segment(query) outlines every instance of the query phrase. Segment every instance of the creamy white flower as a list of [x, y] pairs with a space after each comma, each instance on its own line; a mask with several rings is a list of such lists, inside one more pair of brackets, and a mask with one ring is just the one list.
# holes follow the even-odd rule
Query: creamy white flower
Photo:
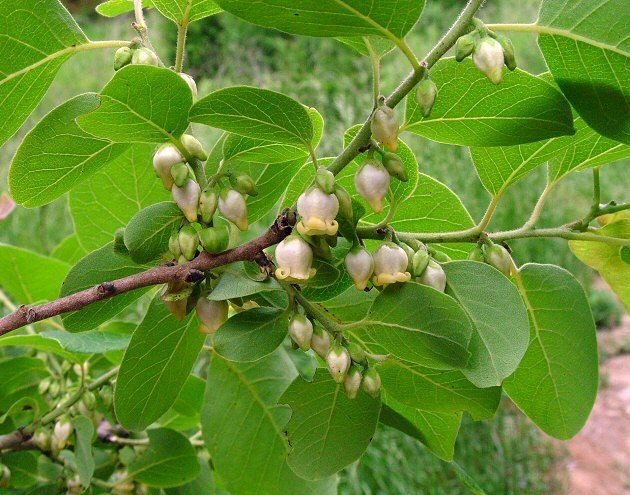
[[277, 246], [275, 252], [277, 267], [275, 274], [278, 279], [285, 280], [292, 282], [304, 282], [315, 274], [315, 270], [311, 267], [313, 259], [313, 252], [310, 245], [297, 235], [292, 235], [280, 242]]
[[364, 290], [374, 271], [374, 260], [372, 256], [364, 247], [356, 246], [345, 256], [345, 264], [348, 272], [358, 290]]
[[385, 286], [397, 282], [405, 282], [411, 280], [411, 274], [407, 271], [408, 261], [408, 256], [402, 248], [393, 243], [383, 243], [373, 255], [375, 265], [373, 281], [374, 286]]
[[503, 67], [505, 62], [503, 49], [500, 43], [494, 39], [489, 37], [484, 37], [476, 46], [472, 58], [477, 68], [487, 76], [494, 84], [498, 84], [502, 81], [503, 75]]
[[165, 144], [158, 149], [153, 158], [153, 165], [156, 173], [162, 181], [165, 188], [169, 190], [173, 187], [173, 179], [171, 175], [171, 170], [174, 165], [185, 161], [185, 159], [177, 148], [171, 144]]
[[319, 327], [315, 327], [311, 339], [311, 347], [320, 357], [325, 358], [329, 352], [331, 348], [331, 343], [330, 336], [327, 331]]
[[64, 419], [57, 422], [54, 427], [53, 434], [54, 439], [60, 444], [65, 445], [71, 434], [72, 434], [73, 428], [70, 422]]
[[197, 314], [202, 324], [200, 325], [199, 330], [202, 333], [209, 334], [213, 334], [228, 320], [228, 311], [229, 309], [227, 301], [214, 301], [203, 297], [198, 300], [196, 307]]
[[371, 122], [371, 128], [372, 134], [377, 141], [381, 143], [391, 152], [395, 152], [398, 148], [398, 143], [399, 125], [397, 116], [395, 110], [382, 103], [374, 112]]
[[376, 160], [372, 159], [365, 162], [357, 172], [354, 179], [356, 190], [370, 205], [375, 212], [379, 212], [383, 210], [384, 204], [384, 199], [388, 192], [390, 184], [390, 176], [386, 169]]
[[484, 246], [486, 262], [500, 271], [504, 274], [509, 277], [511, 272], [512, 260], [510, 254], [503, 246], [496, 244]]
[[230, 189], [220, 194], [218, 205], [220, 213], [229, 221], [235, 224], [241, 231], [245, 231], [248, 229], [247, 206], [244, 196], [234, 189]]
[[304, 351], [310, 350], [311, 341], [313, 333], [313, 325], [311, 321], [301, 314], [296, 314], [291, 319], [288, 326], [289, 334], [295, 343]]
[[336, 235], [339, 226], [335, 218], [339, 210], [339, 202], [337, 198], [334, 194], [327, 194], [315, 186], [301, 195], [297, 202], [297, 211], [301, 218], [296, 227], [301, 234], [314, 236], [315, 235]]
[[198, 207], [201, 191], [199, 184], [195, 181], [189, 178], [182, 188], [174, 184], [173, 185], [171, 190], [174, 201], [182, 211], [189, 222], [195, 222], [197, 219], [198, 211]]
[[355, 366], [351, 366], [344, 380], [344, 386], [346, 394], [349, 399], [353, 399], [357, 397], [356, 396], [361, 386], [362, 378], [361, 372]]
[[432, 287], [439, 291], [444, 292], [446, 285], [446, 275], [440, 264], [433, 260], [430, 260], [426, 268], [420, 277], [416, 279], [421, 283]]
[[181, 72], [180, 74], [179, 72], [180, 77], [187, 83], [191, 90], [193, 97], [193, 101], [195, 101], [196, 100], [198, 96], [198, 92], [196, 83], [194, 79], [189, 75], [185, 73]]
[[351, 364], [351, 359], [347, 350], [343, 346], [338, 346], [333, 347], [326, 357], [326, 361], [330, 374], [337, 383], [342, 383]]

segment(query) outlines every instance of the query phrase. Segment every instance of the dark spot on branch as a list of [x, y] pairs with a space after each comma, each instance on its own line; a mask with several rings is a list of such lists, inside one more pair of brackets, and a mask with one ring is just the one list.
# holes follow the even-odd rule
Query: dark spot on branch
[[186, 276], [185, 281], [189, 283], [193, 283], [201, 281], [205, 276], [204, 272], [196, 269], [190, 269], [187, 275]]
[[100, 295], [105, 295], [112, 294], [116, 291], [115, 286], [113, 282], [102, 282], [97, 288], [97, 293]]

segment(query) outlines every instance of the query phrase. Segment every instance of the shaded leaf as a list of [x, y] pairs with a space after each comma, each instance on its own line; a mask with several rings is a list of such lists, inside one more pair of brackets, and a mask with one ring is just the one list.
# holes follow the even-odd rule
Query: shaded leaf
[[76, 416], [72, 421], [74, 426], [76, 442], [74, 451], [77, 470], [82, 486], [89, 487], [95, 468], [95, 462], [92, 450], [92, 438], [94, 434], [94, 427], [91, 420], [84, 416]]

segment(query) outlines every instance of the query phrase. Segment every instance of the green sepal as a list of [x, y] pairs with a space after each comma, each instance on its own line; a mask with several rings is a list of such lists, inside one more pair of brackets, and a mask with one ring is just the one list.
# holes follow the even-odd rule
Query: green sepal
[[202, 221], [206, 224], [210, 224], [216, 211], [218, 204], [218, 196], [216, 192], [212, 190], [203, 190], [200, 196], [199, 205], [199, 212], [201, 216]]
[[472, 54], [476, 43], [476, 37], [474, 33], [470, 33], [459, 38], [456, 43], [455, 48], [456, 53], [455, 57], [457, 62], [461, 62], [467, 57]]
[[384, 152], [382, 156], [382, 161], [383, 165], [389, 174], [393, 177], [403, 182], [408, 182], [408, 177], [407, 172], [403, 163], [401, 159], [397, 154], [388, 152]]
[[176, 164], [172, 167], [170, 172], [174, 182], [177, 187], [183, 187], [186, 183], [190, 175], [189, 166], [185, 163], [181, 162]]
[[227, 226], [220, 226], [218, 227], [209, 227], [201, 230], [198, 234], [203, 250], [210, 253], [219, 253], [224, 251], [227, 249], [229, 242], [229, 230]]
[[335, 191], [335, 177], [333, 173], [329, 171], [324, 167], [319, 167], [316, 174], [315, 181], [318, 188], [327, 194], [333, 194]]
[[184, 226], [179, 232], [179, 237], [178, 237], [180, 249], [183, 257], [190, 261], [194, 258], [197, 253], [197, 249], [199, 245], [199, 237], [196, 230], [193, 226], [189, 224]]
[[482, 249], [478, 246], [477, 246], [469, 253], [468, 258], [468, 260], [482, 262], [486, 262], [485, 257]]
[[422, 275], [429, 263], [430, 259], [428, 252], [423, 249], [418, 249], [414, 254], [412, 261], [412, 270], [411, 272], [413, 276], [418, 277]]
[[114, 65], [114, 70], [117, 71], [127, 65], [131, 63], [134, 50], [129, 47], [121, 47], [115, 52]]
[[242, 172], [234, 172], [230, 174], [229, 179], [230, 183], [235, 190], [242, 194], [245, 194], [251, 196], [257, 196], [258, 193], [255, 187], [255, 182], [249, 175]]

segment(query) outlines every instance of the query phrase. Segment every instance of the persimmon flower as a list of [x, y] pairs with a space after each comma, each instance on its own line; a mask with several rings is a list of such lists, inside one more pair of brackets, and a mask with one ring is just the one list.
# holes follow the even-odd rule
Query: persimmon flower
[[302, 194], [299, 198], [297, 204], [297, 211], [301, 218], [296, 227], [299, 232], [304, 235], [336, 235], [339, 226], [335, 218], [339, 210], [339, 202], [337, 198], [334, 194], [326, 194], [321, 189], [314, 187]]

